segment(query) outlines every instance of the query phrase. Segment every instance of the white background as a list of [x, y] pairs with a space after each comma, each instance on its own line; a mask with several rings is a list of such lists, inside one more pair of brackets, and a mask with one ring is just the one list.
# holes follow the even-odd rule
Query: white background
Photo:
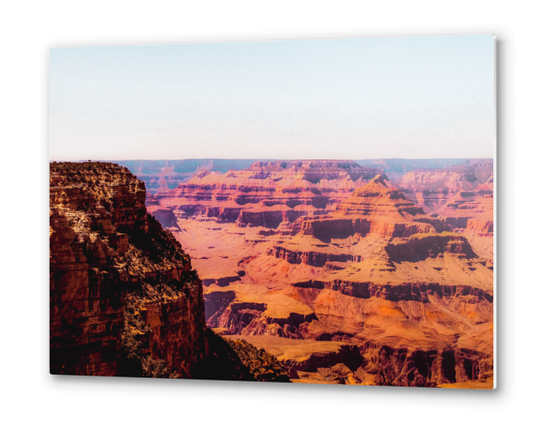
[[[0, 306], [1, 378], [0, 416], [3, 422], [149, 422], [153, 421], [240, 422], [331, 422], [346, 421], [423, 422], [537, 421], [540, 417], [540, 309], [542, 305], [540, 267], [540, 125], [541, 117], [540, 14], [533, 1], [504, 2], [463, 0], [447, 1], [273, 1], [104, 1], [80, 2], [51, 0], [38, 2], [3, 2], [0, 12], [1, 49], [0, 76], [2, 155], [1, 162], [2, 238]], [[307, 39], [376, 36], [473, 34], [492, 33], [498, 36], [499, 69], [498, 216], [498, 276], [499, 374], [497, 391], [482, 391], [292, 385], [181, 381], [153, 381], [128, 379], [53, 377], [48, 374], [48, 263], [47, 70], [48, 48], [66, 46], [190, 42]]]

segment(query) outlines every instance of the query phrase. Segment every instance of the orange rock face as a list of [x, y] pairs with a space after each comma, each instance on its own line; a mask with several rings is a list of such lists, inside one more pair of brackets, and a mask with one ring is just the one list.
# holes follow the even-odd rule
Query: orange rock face
[[204, 285], [205, 312], [208, 325], [231, 338], [245, 340], [274, 354], [287, 368], [291, 378], [300, 382], [411, 386], [472, 385], [491, 388], [493, 367], [493, 218], [492, 175], [486, 162], [468, 164], [426, 174], [407, 175], [395, 184], [379, 171], [348, 161], [283, 161], [254, 163], [249, 169], [223, 173], [201, 172], [171, 191], [158, 194], [148, 200], [149, 208], [159, 218], [169, 209], [177, 219], [169, 228], [190, 254]]

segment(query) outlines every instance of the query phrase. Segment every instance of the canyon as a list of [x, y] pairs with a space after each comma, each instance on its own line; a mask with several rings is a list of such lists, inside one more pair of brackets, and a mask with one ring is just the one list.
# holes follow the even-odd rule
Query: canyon
[[376, 160], [361, 166], [359, 161], [318, 160], [304, 161], [252, 161], [248, 167], [223, 171], [200, 169], [173, 188], [165, 187], [147, 195], [147, 210], [170, 231], [192, 259], [192, 263], [202, 281], [206, 324], [226, 340], [249, 343], [276, 357], [293, 382], [339, 384], [493, 388], [493, 265], [493, 162], [489, 159], [448, 162], [435, 160], [428, 169], [416, 168], [415, 162], [381, 161], [381, 165], [392, 166], [393, 182]]
[[379, 385], [492, 389], [493, 385], [494, 330], [493, 163], [490, 159], [468, 160], [206, 160], [56, 163], [50, 163], [50, 349], [52, 374], [221, 379], [327, 384]]
[[52, 163], [50, 168], [50, 374], [247, 380], [258, 381], [290, 381], [277, 359], [245, 342], [229, 341], [210, 331], [205, 322], [202, 283], [192, 266], [190, 258], [171, 234], [157, 220], [147, 213], [145, 184], [123, 167], [110, 163]]

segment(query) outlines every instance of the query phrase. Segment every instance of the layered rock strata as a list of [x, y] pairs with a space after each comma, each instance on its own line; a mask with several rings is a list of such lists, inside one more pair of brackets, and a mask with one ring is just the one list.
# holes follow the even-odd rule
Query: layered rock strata
[[232, 170], [222, 174], [205, 170], [199, 172], [188, 182], [179, 184], [177, 188], [166, 193], [157, 193], [152, 200], [158, 203], [148, 204], [152, 213], [159, 208], [168, 208], [182, 218], [206, 218], [215, 219], [219, 222], [235, 222], [239, 227], [258, 226], [277, 228], [282, 222], [291, 223], [301, 216], [317, 214], [333, 207], [338, 201], [347, 196], [356, 188], [362, 186], [379, 172], [375, 169], [362, 167], [352, 161], [278, 161], [274, 162], [255, 162], [247, 170]]
[[418, 170], [409, 172], [397, 181], [397, 185], [402, 189], [406, 196], [421, 206], [429, 213], [433, 219], [442, 221], [449, 231], [462, 231], [478, 254], [492, 261], [493, 253], [493, 223], [494, 219], [493, 178], [493, 162], [490, 158], [485, 160], [471, 160], [463, 164], [439, 170]]
[[170, 233], [165, 232], [157, 221], [145, 211], [145, 186], [125, 168], [110, 164], [84, 163], [80, 164], [52, 163], [50, 170], [50, 271], [51, 297], [51, 373], [94, 375], [129, 375], [176, 374], [182, 377], [190, 377], [192, 367], [205, 356], [204, 332], [205, 328], [201, 283], [191, 267], [190, 259]]
[[[421, 170], [411, 171], [399, 179], [397, 183], [407, 196], [430, 212], [442, 215], [446, 217], [450, 225], [465, 228], [469, 219], [488, 221], [493, 220], [493, 160], [473, 160], [459, 166], [455, 166], [439, 170]], [[481, 231], [487, 231], [487, 227]]]
[[159, 192], [166, 193], [170, 190], [176, 188], [180, 183], [185, 182], [191, 179], [194, 173], [203, 170], [221, 172], [225, 172], [232, 169], [243, 169], [249, 166], [257, 160], [237, 160], [203, 159], [183, 159], [179, 160], [131, 160], [119, 161], [116, 163], [127, 168], [142, 181], [146, 184], [147, 193], [152, 195]]
[[[50, 164], [50, 369], [52, 374], [69, 374], [111, 376], [115, 375], [160, 377], [245, 379], [287, 381], [287, 377], [273, 359], [246, 345], [234, 349], [206, 328], [201, 281], [192, 267], [190, 259], [170, 232], [166, 231], [145, 209], [145, 185], [125, 168], [111, 163], [54, 163]], [[208, 363], [229, 371], [216, 376], [209, 376]]]
[[[321, 383], [403, 385], [413, 386], [476, 385], [487, 388], [492, 386], [493, 330], [493, 269], [492, 238], [492, 181], [485, 165], [466, 165], [434, 180], [431, 190], [449, 190], [436, 210], [391, 182], [386, 175], [375, 169], [359, 170], [349, 162], [321, 161], [282, 161], [269, 163], [254, 163], [249, 169], [221, 174], [202, 172], [168, 194], [154, 197], [156, 209], [170, 209], [177, 218], [177, 228], [171, 227], [172, 232], [189, 252], [204, 281], [204, 295], [207, 324], [227, 337], [243, 339], [275, 355], [295, 381]], [[464, 177], [458, 187], [449, 184], [462, 171]]]

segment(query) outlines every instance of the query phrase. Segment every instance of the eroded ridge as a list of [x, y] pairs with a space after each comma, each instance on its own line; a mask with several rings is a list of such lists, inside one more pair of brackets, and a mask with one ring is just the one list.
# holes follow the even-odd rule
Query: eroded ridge
[[[148, 198], [150, 211], [169, 215], [171, 231], [189, 252], [203, 280], [207, 324], [229, 338], [246, 340], [274, 354], [284, 365], [295, 382], [428, 386], [492, 387], [493, 327], [492, 190], [492, 178], [485, 165], [457, 167], [446, 171], [446, 178], [436, 178], [432, 190], [442, 183], [445, 190], [450, 181], [461, 181], [463, 185], [428, 213], [422, 197], [403, 190], [378, 169], [362, 168], [350, 161], [278, 161], [252, 164], [250, 168], [222, 173], [202, 172], [170, 192]], [[473, 191], [476, 195], [465, 194], [465, 188]]]

